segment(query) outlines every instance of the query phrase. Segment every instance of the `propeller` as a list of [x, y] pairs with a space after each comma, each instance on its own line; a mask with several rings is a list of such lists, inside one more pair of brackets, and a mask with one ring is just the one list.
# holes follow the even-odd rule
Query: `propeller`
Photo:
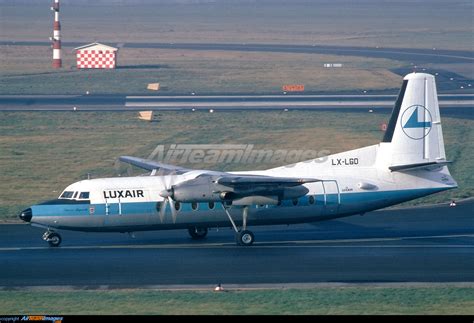
[[[169, 203], [170, 207], [173, 223], [176, 223], [177, 209], [176, 211], [175, 202], [173, 199], [173, 188], [175, 177], [176, 171], [167, 175], [159, 174], [158, 175], [165, 189], [160, 192], [159, 195], [164, 198], [159, 212], [160, 220], [163, 223], [166, 211], [166, 208]], [[168, 179], [168, 182], [165, 180]]]

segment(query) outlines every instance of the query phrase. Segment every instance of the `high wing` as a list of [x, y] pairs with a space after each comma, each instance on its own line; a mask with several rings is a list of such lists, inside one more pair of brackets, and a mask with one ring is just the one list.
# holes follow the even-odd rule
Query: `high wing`
[[181, 167], [157, 162], [152, 160], [129, 156], [120, 156], [119, 159], [121, 161], [143, 169], [150, 171], [158, 171], [164, 175], [171, 173], [176, 174], [182, 174], [192, 170]]
[[[301, 185], [309, 183], [320, 181], [319, 179], [309, 178], [278, 177], [261, 175], [239, 174], [234, 174], [225, 172], [207, 171], [199, 171], [196, 177], [189, 179], [167, 188], [159, 194], [163, 197], [171, 198], [175, 201], [180, 202], [232, 202], [235, 204], [266, 204], [283, 200], [296, 198], [304, 195], [308, 193], [308, 189]], [[121, 156], [119, 160], [147, 170], [154, 171], [158, 170], [162, 174], [172, 173], [179, 175], [194, 171], [193, 170], [177, 166], [160, 163], [150, 160], [127, 156]], [[258, 203], [263, 201], [266, 203]]]
[[203, 173], [192, 179], [177, 184], [166, 190], [160, 194], [164, 197], [171, 197], [173, 200], [181, 202], [230, 202], [234, 205], [277, 204], [283, 200], [287, 200], [297, 198], [305, 195], [310, 191], [303, 184], [320, 181], [318, 179], [304, 178], [278, 177], [258, 175], [239, 175], [228, 173], [214, 173]]
[[232, 187], [236, 189], [245, 186], [258, 186], [279, 187], [277, 186], [286, 187], [291, 187], [301, 185], [307, 183], [315, 182], [320, 181], [316, 179], [302, 178], [277, 177], [254, 175], [235, 175], [226, 173], [229, 175], [222, 176], [217, 179], [217, 183], [228, 187]]

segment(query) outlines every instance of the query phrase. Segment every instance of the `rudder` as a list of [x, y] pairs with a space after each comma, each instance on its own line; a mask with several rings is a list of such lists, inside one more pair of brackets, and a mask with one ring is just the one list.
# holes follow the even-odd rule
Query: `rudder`
[[436, 86], [434, 76], [426, 73], [412, 73], [405, 76], [403, 83], [384, 137], [382, 143], [390, 144], [390, 165], [396, 167], [406, 165], [418, 165], [434, 163], [446, 163], [446, 159], [443, 136], [442, 132]]

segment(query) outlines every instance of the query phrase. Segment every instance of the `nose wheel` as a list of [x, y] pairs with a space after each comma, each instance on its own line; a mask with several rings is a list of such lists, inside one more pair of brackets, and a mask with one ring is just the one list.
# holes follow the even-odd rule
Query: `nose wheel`
[[57, 247], [61, 244], [62, 240], [61, 236], [58, 233], [50, 231], [48, 231], [44, 233], [43, 237], [42, 237], [44, 241], [48, 242], [49, 246], [52, 247]]

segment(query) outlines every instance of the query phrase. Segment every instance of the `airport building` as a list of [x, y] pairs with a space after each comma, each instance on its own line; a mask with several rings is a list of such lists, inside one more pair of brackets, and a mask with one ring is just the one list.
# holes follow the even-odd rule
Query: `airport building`
[[118, 48], [113, 47], [109, 46], [96, 42], [89, 44], [85, 45], [75, 48], [76, 54], [77, 69], [114, 69], [117, 65], [117, 58]]

